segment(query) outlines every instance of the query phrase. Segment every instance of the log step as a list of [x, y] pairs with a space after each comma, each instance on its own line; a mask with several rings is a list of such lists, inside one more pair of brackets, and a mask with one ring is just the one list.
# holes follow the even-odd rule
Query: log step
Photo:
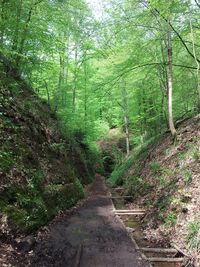
[[116, 215], [143, 215], [146, 213], [142, 212], [115, 212]]
[[117, 212], [123, 213], [126, 212], [124, 213], [131, 212], [143, 212], [147, 211], [143, 209], [139, 209], [127, 210], [115, 210], [115, 209], [112, 211]]
[[122, 199], [129, 198], [133, 198], [133, 196], [115, 196], [117, 197], [114, 196], [109, 197], [112, 199]]
[[146, 258], [151, 262], [182, 262], [183, 260], [183, 258], [162, 258], [156, 257], [152, 257], [150, 258]]
[[139, 249], [144, 252], [148, 252], [163, 253], [175, 253], [179, 252], [175, 249], [171, 248], [152, 248], [144, 247]]

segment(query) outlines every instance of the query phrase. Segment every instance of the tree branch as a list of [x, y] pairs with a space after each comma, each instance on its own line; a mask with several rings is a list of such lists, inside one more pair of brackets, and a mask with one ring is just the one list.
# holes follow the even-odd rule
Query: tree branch
[[195, 0], [196, 5], [200, 8], [200, 3], [197, 2], [199, 1]]
[[[186, 44], [186, 43], [183, 39], [179, 33], [174, 27], [171, 23], [171, 22], [166, 19], [162, 14], [160, 14], [159, 10], [155, 9], [154, 9], [157, 13], [158, 15], [162, 17], [165, 21], [171, 28], [180, 40], [183, 45], [187, 51], [190, 56], [194, 59], [195, 59], [195, 56], [194, 55], [190, 50]], [[196, 59], [200, 64], [200, 59], [196, 58]]]

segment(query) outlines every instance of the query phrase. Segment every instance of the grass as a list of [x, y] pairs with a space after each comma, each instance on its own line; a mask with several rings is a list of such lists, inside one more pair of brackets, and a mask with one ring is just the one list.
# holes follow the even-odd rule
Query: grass
[[161, 169], [160, 163], [154, 160], [155, 161], [151, 161], [149, 164], [149, 167], [151, 171], [152, 175], [156, 175]]
[[176, 212], [170, 212], [165, 219], [165, 225], [169, 227], [173, 226], [176, 222], [177, 218], [177, 216]]
[[[161, 136], [157, 136], [155, 137], [150, 139], [145, 142], [144, 144], [140, 145], [134, 149], [134, 152], [126, 159], [117, 166], [111, 174], [111, 175], [108, 180], [108, 183], [112, 186], [119, 185], [123, 184], [123, 177], [124, 177], [127, 170], [130, 169], [133, 164], [138, 161], [142, 158], [145, 159], [148, 155], [149, 148], [153, 145], [159, 142], [159, 140]], [[139, 175], [140, 169], [142, 166], [138, 167], [136, 176]]]
[[187, 228], [188, 232], [187, 234], [186, 241], [189, 247], [189, 249], [200, 249], [200, 220], [198, 219], [197, 221], [197, 219], [193, 221], [188, 224]]

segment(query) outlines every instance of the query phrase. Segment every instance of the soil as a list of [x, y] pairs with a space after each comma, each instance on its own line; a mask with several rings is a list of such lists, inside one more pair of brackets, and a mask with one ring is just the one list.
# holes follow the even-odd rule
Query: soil
[[[108, 197], [110, 193], [105, 184], [105, 178], [97, 174], [95, 179], [88, 191], [88, 197], [76, 210], [75, 214], [63, 214], [47, 227], [48, 231], [45, 233], [39, 232], [35, 241], [34, 248], [28, 252], [18, 252], [18, 257], [15, 250], [15, 262], [2, 264], [2, 266], [39, 266], [43, 267], [47, 266], [84, 267], [129, 267], [150, 267], [149, 263], [144, 260], [140, 254], [135, 248], [133, 243], [118, 216], [115, 216], [113, 212], [113, 204], [110, 198]], [[13, 262], [14, 257], [11, 257]]]

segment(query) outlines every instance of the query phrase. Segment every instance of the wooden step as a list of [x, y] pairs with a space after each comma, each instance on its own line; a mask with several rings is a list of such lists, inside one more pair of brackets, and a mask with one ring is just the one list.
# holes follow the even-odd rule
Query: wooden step
[[116, 215], [143, 215], [146, 213], [142, 212], [115, 212]]
[[139, 249], [144, 252], [148, 252], [163, 253], [175, 253], [179, 252], [175, 249], [171, 248], [152, 248], [144, 247]]
[[126, 210], [117, 210], [115, 209], [112, 211], [117, 212], [123, 213], [126, 212], [124, 213], [129, 212], [144, 212], [147, 210], [141, 209], [136, 209], [128, 210], [130, 209]]
[[152, 257], [150, 258], [146, 258], [151, 262], [182, 262], [183, 260], [183, 258], [165, 258], [167, 257], [163, 258], [159, 257], [161, 258], [157, 257]]
[[122, 199], [129, 198], [133, 198], [133, 196], [110, 196], [111, 199]]

